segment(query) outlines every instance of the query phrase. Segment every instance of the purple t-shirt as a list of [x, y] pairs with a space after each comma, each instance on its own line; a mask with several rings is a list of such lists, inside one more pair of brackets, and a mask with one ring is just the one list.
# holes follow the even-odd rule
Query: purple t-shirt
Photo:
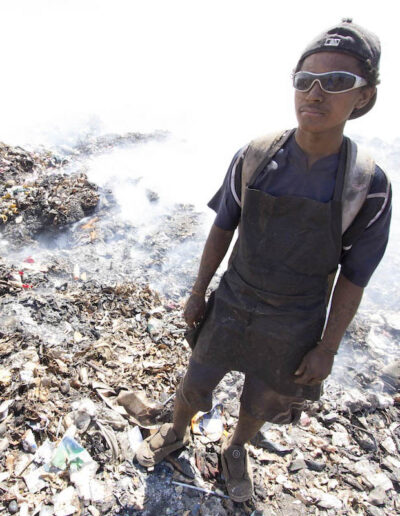
[[[339, 161], [339, 153], [322, 158], [316, 162], [308, 169], [307, 157], [293, 135], [263, 171], [256, 177], [251, 186], [276, 197], [287, 195], [309, 198], [321, 202], [329, 202], [333, 196]], [[380, 167], [376, 166], [375, 173], [371, 183], [366, 202], [379, 202], [378, 208], [374, 213], [367, 227], [355, 241], [350, 248], [344, 248], [341, 260], [341, 272], [348, 280], [361, 287], [365, 287], [384, 254], [388, 239], [391, 216], [391, 190], [389, 181]], [[241, 177], [243, 157], [247, 147], [243, 147], [235, 154], [222, 185], [207, 205], [217, 213], [215, 224], [220, 228], [226, 230], [233, 230], [238, 226], [241, 214], [240, 197], [237, 185], [241, 185]]]

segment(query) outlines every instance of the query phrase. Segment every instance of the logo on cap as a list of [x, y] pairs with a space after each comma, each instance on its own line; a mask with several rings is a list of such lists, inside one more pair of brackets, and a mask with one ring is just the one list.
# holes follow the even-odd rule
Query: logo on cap
[[327, 38], [325, 41], [324, 46], [339, 46], [340, 42], [340, 38]]

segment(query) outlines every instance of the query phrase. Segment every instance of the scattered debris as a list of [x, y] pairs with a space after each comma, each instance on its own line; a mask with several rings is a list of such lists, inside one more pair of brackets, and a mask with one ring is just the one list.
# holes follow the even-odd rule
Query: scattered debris
[[[190, 352], [184, 337], [186, 327], [181, 312], [186, 289], [169, 275], [170, 270], [186, 279], [189, 287], [196, 272], [197, 262], [185, 260], [178, 246], [202, 244], [197, 232], [200, 217], [191, 206], [180, 205], [161, 217], [161, 225], [140, 236], [135, 227], [118, 216], [111, 194], [86, 180], [83, 160], [91, 154], [146, 140], [132, 133], [123, 137], [92, 138], [58, 155], [43, 151], [30, 152], [0, 144], [0, 229], [2, 233], [0, 267], [0, 513], [41, 515], [98, 514], [145, 515], [160, 514], [199, 515], [324, 514], [394, 514], [399, 512], [400, 469], [399, 376], [399, 317], [395, 312], [361, 312], [348, 331], [335, 362], [334, 374], [326, 382], [324, 395], [319, 402], [310, 403], [298, 426], [277, 426], [266, 423], [248, 447], [254, 470], [255, 496], [249, 504], [234, 504], [226, 497], [219, 460], [221, 435], [231, 432], [237, 420], [243, 376], [235, 371], [225, 376], [215, 393], [213, 411], [197, 414], [192, 423], [193, 433], [189, 448], [174, 453], [150, 472], [139, 466], [134, 458], [139, 444], [158, 425], [171, 419], [174, 393], [184, 373]], [[147, 191], [146, 196], [154, 206], [159, 201], [157, 192]], [[53, 249], [49, 250], [40, 243], [50, 235]], [[167, 264], [171, 251], [177, 249], [178, 260]], [[166, 284], [169, 296], [160, 294]], [[148, 285], [158, 283], [158, 291]]]
[[[0, 167], [2, 171], [0, 179], [0, 230], [14, 248], [18, 248], [32, 244], [34, 240], [45, 234], [54, 235], [62, 229], [80, 220], [94, 211], [98, 204], [99, 198], [98, 188], [88, 181], [84, 173], [69, 174], [61, 170], [66, 161], [46, 153], [30, 153], [22, 149], [14, 150], [10, 147], [0, 144]], [[25, 288], [29, 288], [29, 284], [24, 284]], [[28, 258], [27, 263], [32, 263]]]
[[125, 408], [126, 411], [138, 421], [138, 425], [145, 428], [154, 427], [156, 419], [160, 414], [163, 409], [163, 404], [148, 400], [144, 392], [125, 391], [121, 391], [117, 398], [117, 403]]
[[205, 442], [216, 442], [220, 440], [224, 431], [223, 419], [222, 412], [223, 408], [221, 404], [217, 404], [208, 413], [198, 412], [192, 419], [191, 423], [192, 433], [205, 437]]
[[218, 492], [207, 489], [201, 488], [188, 484], [187, 484], [180, 482], [172, 481], [172, 484], [181, 486], [187, 488], [196, 490], [201, 492], [228, 499], [229, 498], [228, 496]]

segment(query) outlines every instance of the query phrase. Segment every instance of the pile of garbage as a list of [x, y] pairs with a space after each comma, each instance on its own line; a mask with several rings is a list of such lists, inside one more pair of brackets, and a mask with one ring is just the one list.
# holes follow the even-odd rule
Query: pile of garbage
[[[170, 353], [183, 340], [184, 324], [176, 320], [177, 306], [171, 302], [163, 302], [147, 288], [130, 285], [110, 287], [72, 279], [73, 284], [66, 288], [65, 284], [60, 286], [57, 293], [38, 292], [37, 288], [18, 290], [13, 286], [2, 298], [0, 349], [1, 358], [0, 379], [3, 400], [0, 406], [2, 459], [1, 488], [5, 488], [2, 500], [28, 504], [30, 508], [48, 500], [55, 485], [62, 491], [71, 492], [71, 482], [83, 500], [115, 505], [113, 481], [118, 480], [124, 467], [131, 468], [135, 443], [141, 440], [141, 429], [152, 428], [169, 415], [170, 401], [167, 395], [174, 392], [179, 373], [183, 375], [185, 353]], [[119, 403], [126, 392], [130, 393], [128, 412]], [[159, 403], [148, 402], [148, 394]], [[54, 500], [55, 511], [61, 510]], [[88, 478], [94, 481], [89, 487]]]
[[52, 156], [47, 153], [43, 155], [31, 153], [19, 148], [15, 149], [0, 143], [0, 230], [12, 247], [21, 247], [31, 244], [36, 238], [45, 233], [54, 233], [83, 218], [93, 212], [99, 201], [99, 196], [96, 185], [89, 182], [84, 174], [66, 174], [61, 167], [66, 164], [66, 160]]
[[[84, 175], [66, 173], [64, 160], [45, 153], [36, 154], [3, 145], [0, 178], [1, 194], [10, 196], [17, 209], [4, 224], [0, 268], [0, 513], [48, 516], [116, 514], [121, 515], [240, 515], [307, 514], [390, 515], [400, 512], [400, 393], [400, 321], [397, 313], [360, 313], [347, 333], [321, 401], [309, 404], [297, 426], [277, 426], [266, 423], [248, 447], [254, 470], [255, 494], [251, 501], [236, 505], [226, 496], [219, 457], [221, 440], [231, 432], [238, 418], [242, 374], [234, 372], [226, 376], [216, 390], [212, 412], [193, 417], [191, 443], [148, 472], [134, 460], [139, 443], [160, 424], [171, 419], [175, 391], [185, 371], [190, 353], [184, 337], [186, 328], [181, 314], [186, 290], [172, 282], [168, 267], [175, 268], [191, 282], [198, 264], [181, 261], [165, 263], [175, 245], [199, 245], [198, 216], [191, 206], [179, 205], [162, 219], [163, 232], [156, 229], [140, 240], [133, 225], [119, 219], [111, 195], [88, 182]], [[64, 242], [49, 250], [36, 244], [51, 225], [53, 240]], [[25, 242], [30, 238], [30, 247], [7, 253], [11, 238]], [[168, 284], [168, 297], [148, 285], [162, 279]], [[19, 172], [27, 191], [11, 193], [18, 183]]]

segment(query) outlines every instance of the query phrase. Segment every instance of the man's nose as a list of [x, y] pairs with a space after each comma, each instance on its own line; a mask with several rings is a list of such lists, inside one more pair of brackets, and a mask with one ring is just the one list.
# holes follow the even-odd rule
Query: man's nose
[[320, 100], [324, 96], [324, 92], [322, 89], [318, 80], [315, 80], [310, 88], [307, 93], [307, 98], [311, 99]]

